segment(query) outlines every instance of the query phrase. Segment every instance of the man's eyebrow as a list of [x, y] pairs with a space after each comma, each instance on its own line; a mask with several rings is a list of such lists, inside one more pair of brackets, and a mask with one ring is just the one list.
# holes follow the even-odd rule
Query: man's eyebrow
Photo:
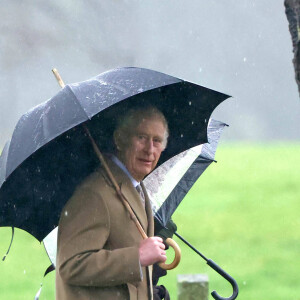
[[[151, 136], [151, 134], [146, 133], [142, 131], [137, 131], [136, 130], [135, 135], [144, 135], [148, 137], [149, 136]], [[164, 136], [158, 135], [154, 135], [151, 137], [156, 138], [163, 140], [164, 138]]]

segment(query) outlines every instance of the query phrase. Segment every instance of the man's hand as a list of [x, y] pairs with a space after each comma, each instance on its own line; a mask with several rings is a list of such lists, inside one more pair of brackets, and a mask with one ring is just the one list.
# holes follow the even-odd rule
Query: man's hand
[[166, 251], [169, 247], [165, 242], [167, 238], [172, 238], [174, 234], [177, 230], [177, 227], [175, 223], [170, 219], [167, 223], [166, 227], [163, 227], [155, 217], [154, 220], [154, 225], [155, 227], [154, 232], [155, 236], [159, 236], [159, 237], [163, 238], [164, 243], [166, 247]]
[[167, 258], [166, 255], [165, 249], [165, 245], [163, 243], [163, 239], [159, 237], [149, 237], [151, 238], [144, 239], [140, 244], [139, 251], [139, 255], [141, 266], [145, 267], [146, 266], [153, 265], [154, 263], [161, 262], [165, 262]]

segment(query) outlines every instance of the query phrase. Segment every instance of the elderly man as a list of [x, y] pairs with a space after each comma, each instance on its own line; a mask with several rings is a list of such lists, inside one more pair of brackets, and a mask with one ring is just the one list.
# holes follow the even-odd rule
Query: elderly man
[[[120, 299], [141, 300], [152, 299], [152, 285], [151, 280], [152, 264], [166, 261], [165, 245], [160, 237], [153, 237], [154, 228], [151, 208], [147, 194], [141, 182], [145, 176], [154, 169], [167, 143], [168, 133], [167, 123], [161, 112], [152, 107], [130, 110], [118, 125], [114, 133], [114, 139], [117, 151], [115, 155], [110, 155], [107, 162], [121, 189], [149, 238], [143, 240], [134, 223], [116, 193], [105, 171], [101, 168], [92, 174], [81, 183], [63, 209], [59, 223], [56, 283], [56, 300], [80, 300], [95, 299], [116, 300]], [[137, 188], [142, 190], [142, 195], [138, 193]]]

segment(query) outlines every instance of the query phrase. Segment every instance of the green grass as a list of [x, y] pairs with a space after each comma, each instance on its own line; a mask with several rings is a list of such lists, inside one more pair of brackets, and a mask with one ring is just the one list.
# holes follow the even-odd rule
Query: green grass
[[[300, 262], [299, 258], [300, 242], [299, 236], [300, 230], [300, 145], [286, 147], [282, 145], [272, 146], [223, 146], [218, 149], [217, 156], [218, 163], [211, 166], [194, 186], [174, 215], [175, 222], [179, 225], [178, 232], [184, 236], [207, 257], [212, 259], [222, 267], [237, 280], [240, 290], [239, 299], [247, 300], [258, 299], [269, 300], [279, 299], [300, 300]], [[221, 296], [228, 297], [232, 291], [230, 285], [216, 273], [208, 267], [204, 261], [182, 244], [183, 255], [181, 265], [175, 270], [170, 272], [164, 283], [171, 290], [172, 296], [176, 297], [176, 274], [208, 273], [210, 280], [210, 291], [216, 289]]]
[[[215, 261], [238, 281], [240, 292], [238, 299], [247, 300], [300, 300], [300, 213], [300, 144], [286, 146], [280, 145], [220, 145], [216, 157], [218, 163], [211, 165], [194, 186], [175, 213], [173, 218], [178, 226], [178, 233], [182, 235], [207, 257]], [[45, 269], [50, 265], [42, 245], [25, 232], [17, 229], [11, 251], [4, 262], [0, 261], [0, 300], [32, 299], [39, 288]], [[175, 237], [182, 250], [182, 261], [176, 269], [168, 272], [168, 276], [160, 281], [170, 290], [172, 299], [176, 299], [176, 274], [205, 273], [209, 275], [210, 291], [216, 290], [222, 297], [229, 297], [232, 292], [230, 285], [214, 271], [196, 254]], [[40, 299], [55, 299], [54, 285], [55, 275], [53, 271], [44, 280], [44, 285]], [[11, 230], [7, 228], [0, 228], [0, 255], [5, 254], [10, 241]]]

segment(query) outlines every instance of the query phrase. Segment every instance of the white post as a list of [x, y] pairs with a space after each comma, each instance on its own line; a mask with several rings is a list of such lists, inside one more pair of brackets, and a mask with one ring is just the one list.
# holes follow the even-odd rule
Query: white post
[[186, 274], [184, 275], [178, 275], [177, 278], [178, 296], [178, 300], [208, 300], [209, 283], [208, 276], [204, 274]]

